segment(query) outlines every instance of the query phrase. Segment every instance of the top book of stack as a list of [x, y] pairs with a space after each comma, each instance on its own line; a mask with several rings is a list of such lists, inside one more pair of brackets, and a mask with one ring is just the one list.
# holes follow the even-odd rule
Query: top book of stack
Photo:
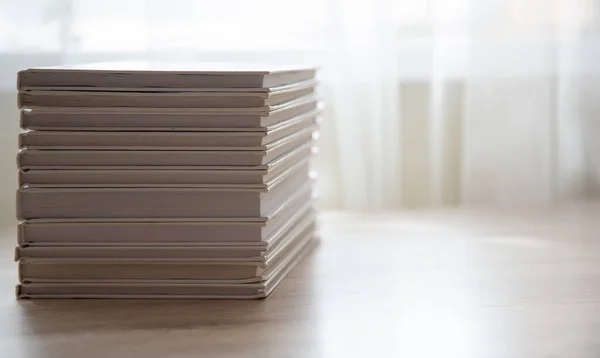
[[313, 81], [317, 69], [310, 67], [295, 67], [277, 66], [263, 67], [244, 64], [218, 64], [202, 63], [202, 70], [197, 70], [198, 64], [176, 64], [149, 62], [124, 62], [122, 63], [102, 63], [70, 66], [40, 67], [19, 71], [17, 85], [19, 91], [36, 90], [78, 90], [101, 91], [207, 91], [213, 89], [222, 91], [257, 92], [270, 92], [273, 88], [285, 86], [306, 81]]

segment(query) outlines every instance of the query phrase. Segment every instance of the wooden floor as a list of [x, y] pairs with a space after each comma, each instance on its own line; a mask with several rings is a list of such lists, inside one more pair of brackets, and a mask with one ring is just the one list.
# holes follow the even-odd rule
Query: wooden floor
[[271, 297], [265, 300], [249, 301], [15, 300], [13, 291], [16, 278], [15, 265], [12, 261], [14, 230], [9, 230], [1, 240], [0, 299], [0, 357], [145, 357], [399, 357], [466, 358], [471, 357], [526, 358], [543, 357], [600, 358], [600, 206], [587, 205], [560, 210], [488, 212], [473, 210], [367, 215], [337, 213], [323, 215], [323, 244], [287, 278]]

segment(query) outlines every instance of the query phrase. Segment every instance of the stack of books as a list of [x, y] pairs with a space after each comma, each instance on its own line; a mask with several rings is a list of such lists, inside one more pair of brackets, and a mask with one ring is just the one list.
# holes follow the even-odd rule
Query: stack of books
[[312, 174], [310, 162], [319, 115], [314, 68], [258, 68], [220, 65], [184, 66], [129, 63], [27, 69], [17, 73], [22, 129], [18, 159], [20, 188], [17, 194], [17, 210], [20, 223], [16, 259], [19, 265], [18, 298], [260, 298], [268, 296], [296, 264], [317, 244]]

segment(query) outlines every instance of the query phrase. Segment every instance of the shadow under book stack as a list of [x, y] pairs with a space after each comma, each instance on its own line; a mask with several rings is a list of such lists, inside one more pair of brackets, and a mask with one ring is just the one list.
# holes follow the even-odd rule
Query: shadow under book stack
[[318, 126], [319, 104], [315, 96], [315, 70], [311, 68], [260, 68], [206, 65], [169, 67], [145, 63], [130, 63], [27, 69], [18, 73], [19, 102], [22, 128], [18, 158], [21, 185], [17, 195], [17, 213], [21, 221], [16, 256], [19, 266], [18, 298], [265, 298], [317, 243], [310, 159]]

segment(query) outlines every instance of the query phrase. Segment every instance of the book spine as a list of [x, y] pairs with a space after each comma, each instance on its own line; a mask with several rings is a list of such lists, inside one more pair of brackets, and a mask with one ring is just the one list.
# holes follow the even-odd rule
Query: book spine
[[26, 154], [23, 154], [27, 151], [23, 150], [20, 150], [17, 154], [16, 160], [17, 162], [17, 166], [20, 170], [21, 169], [24, 167], [24, 161], [25, 161], [23, 157]]
[[27, 133], [19, 133], [18, 138], [18, 148], [22, 149], [22, 148], [26, 147], [27, 143]]
[[20, 223], [17, 228], [17, 239], [18, 245], [22, 246], [27, 244], [26, 233], [26, 224], [24, 223]]
[[16, 84], [17, 90], [21, 90], [23, 87], [23, 76], [24, 76], [26, 72], [25, 70], [21, 70], [17, 72], [17, 79]]
[[27, 129], [29, 125], [26, 117], [24, 109], [20, 111], [19, 120], [19, 124], [21, 129]]
[[16, 285], [15, 290], [15, 294], [17, 299], [21, 299], [28, 298], [26, 295], [21, 292], [21, 285]]
[[22, 197], [24, 192], [20, 189], [18, 189], [16, 193], [16, 210], [17, 220], [21, 221], [25, 221], [25, 216], [23, 210], [23, 201]]
[[18, 92], [17, 97], [17, 105], [19, 109], [23, 109], [25, 107], [25, 103], [27, 102], [24, 97], [25, 97], [28, 95], [22, 92]]
[[19, 262], [18, 263], [18, 279], [20, 283], [25, 283], [24, 281], [25, 277], [23, 276], [25, 276], [23, 271], [24, 271], [23, 267], [24, 263], [21, 261]]
[[23, 187], [24, 185], [25, 179], [26, 181], [25, 174], [22, 170], [18, 170], [18, 184], [19, 188]]

